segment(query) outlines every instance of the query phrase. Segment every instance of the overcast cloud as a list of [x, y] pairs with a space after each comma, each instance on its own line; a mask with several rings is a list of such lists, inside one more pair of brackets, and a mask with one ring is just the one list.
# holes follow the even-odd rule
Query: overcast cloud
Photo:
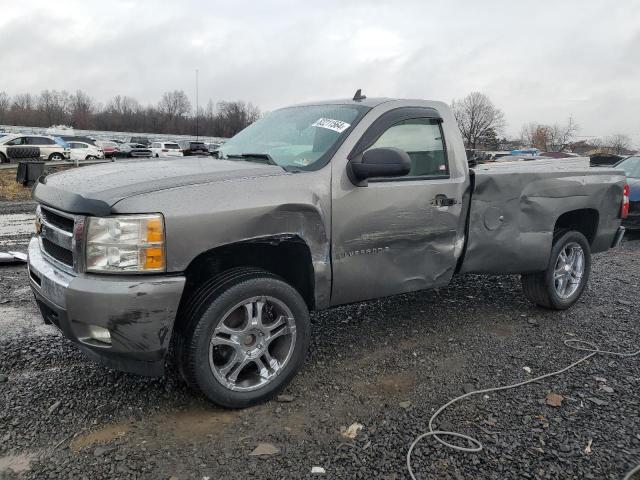
[[572, 115], [581, 127], [580, 136], [628, 133], [640, 147], [640, 1], [538, 1], [400, 1], [274, 1], [148, 1], [0, 0], [0, 90], [12, 94], [48, 89], [83, 90], [103, 103], [116, 94], [133, 96], [143, 103], [156, 103], [165, 90], [184, 89], [195, 103], [194, 70], [200, 70], [200, 104], [213, 100], [247, 100], [266, 110], [305, 100], [348, 97], [359, 87], [369, 96], [411, 97], [449, 101], [476, 90], [486, 93], [506, 114], [508, 134], [517, 134], [525, 121], [556, 122]]

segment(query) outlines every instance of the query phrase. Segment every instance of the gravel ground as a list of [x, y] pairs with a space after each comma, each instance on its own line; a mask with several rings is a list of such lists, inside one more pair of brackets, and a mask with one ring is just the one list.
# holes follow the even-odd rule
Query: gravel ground
[[[166, 378], [152, 379], [112, 371], [88, 361], [51, 327], [42, 324], [28, 288], [25, 266], [0, 267], [0, 478], [150, 478], [230, 478], [289, 479], [293, 478], [408, 479], [405, 457], [412, 439], [426, 430], [429, 418], [440, 405], [470, 389], [508, 384], [561, 368], [583, 355], [562, 345], [565, 338], [587, 338], [610, 350], [638, 350], [640, 332], [637, 313], [640, 306], [640, 239], [627, 239], [620, 249], [595, 256], [589, 288], [579, 303], [567, 312], [548, 312], [525, 301], [517, 277], [464, 276], [455, 279], [449, 288], [351, 305], [313, 314], [314, 332], [309, 360], [285, 393], [291, 397], [241, 411], [221, 410], [206, 403], [200, 396], [185, 387], [171, 365]], [[518, 389], [465, 399], [442, 415], [437, 428], [467, 433], [481, 440], [486, 448], [478, 454], [455, 453], [426, 438], [414, 451], [413, 465], [419, 479], [619, 479], [640, 461], [640, 359], [596, 356], [564, 375]], [[273, 444], [279, 453], [263, 456], [249, 455], [261, 443]], [[353, 440], [341, 436], [340, 431], [356, 422], [364, 426]], [[557, 393], [564, 398], [559, 408], [544, 404], [548, 393]], [[324, 467], [326, 474], [310, 474], [313, 466]]]

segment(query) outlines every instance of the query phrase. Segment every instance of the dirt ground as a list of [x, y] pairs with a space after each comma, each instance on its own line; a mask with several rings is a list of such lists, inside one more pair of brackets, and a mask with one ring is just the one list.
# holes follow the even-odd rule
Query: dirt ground
[[29, 200], [31, 197], [31, 187], [25, 187], [21, 184], [16, 182], [16, 169], [4, 169], [0, 171], [0, 200]]
[[[470, 389], [502, 385], [558, 369], [582, 356], [562, 343], [566, 338], [584, 338], [609, 350], [628, 351], [640, 349], [640, 238], [630, 236], [619, 249], [595, 256], [588, 289], [580, 302], [567, 312], [551, 312], [535, 307], [523, 298], [518, 277], [461, 276], [447, 288], [350, 305], [313, 314], [313, 339], [307, 364], [284, 393], [292, 397], [237, 412], [216, 408], [185, 386], [171, 364], [165, 378], [147, 378], [116, 372], [90, 362], [52, 327], [43, 324], [29, 290], [25, 266], [0, 267], [0, 375], [0, 434], [0, 477], [12, 478], [271, 479], [326, 478], [398, 480], [408, 478], [405, 453], [414, 438], [426, 430], [429, 418], [440, 405]], [[412, 464], [419, 479], [619, 479], [640, 460], [640, 359], [596, 356], [564, 375], [518, 389], [469, 398], [443, 415], [436, 426], [473, 435], [485, 444], [481, 453], [458, 453], [426, 440], [415, 449]], [[19, 232], [0, 234], [0, 241], [24, 247], [28, 238], [25, 221], [14, 221]], [[355, 422], [363, 425], [355, 439], [347, 439], [340, 432]], [[263, 456], [250, 455], [262, 442], [273, 445], [276, 453]], [[551, 392], [563, 396], [561, 405], [553, 408], [544, 401]], [[0, 228], [17, 217], [0, 216]], [[30, 216], [28, 203], [16, 214]], [[311, 473], [313, 467], [323, 467], [325, 475]]]

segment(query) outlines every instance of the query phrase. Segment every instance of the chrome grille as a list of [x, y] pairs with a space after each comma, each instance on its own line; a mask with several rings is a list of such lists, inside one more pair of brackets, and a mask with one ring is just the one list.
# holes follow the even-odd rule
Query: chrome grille
[[62, 247], [54, 243], [46, 238], [43, 238], [42, 241], [43, 250], [52, 257], [62, 263], [71, 267], [73, 267], [73, 256], [72, 251]]
[[66, 217], [59, 214], [54, 211], [49, 209], [45, 207], [41, 207], [41, 211], [43, 219], [47, 222], [69, 233], [73, 233], [74, 222], [73, 218]]
[[42, 252], [50, 259], [70, 269], [74, 269], [74, 230], [76, 219], [74, 215], [63, 212], [42, 205], [37, 208], [36, 212], [37, 222], [40, 226], [37, 228]]

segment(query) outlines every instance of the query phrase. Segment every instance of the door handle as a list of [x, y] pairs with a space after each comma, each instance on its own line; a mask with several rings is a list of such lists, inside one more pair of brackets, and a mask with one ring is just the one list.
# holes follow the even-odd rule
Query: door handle
[[448, 207], [457, 204], [457, 200], [454, 198], [450, 198], [445, 195], [441, 194], [438, 194], [434, 199], [432, 203], [434, 206], [441, 207]]

